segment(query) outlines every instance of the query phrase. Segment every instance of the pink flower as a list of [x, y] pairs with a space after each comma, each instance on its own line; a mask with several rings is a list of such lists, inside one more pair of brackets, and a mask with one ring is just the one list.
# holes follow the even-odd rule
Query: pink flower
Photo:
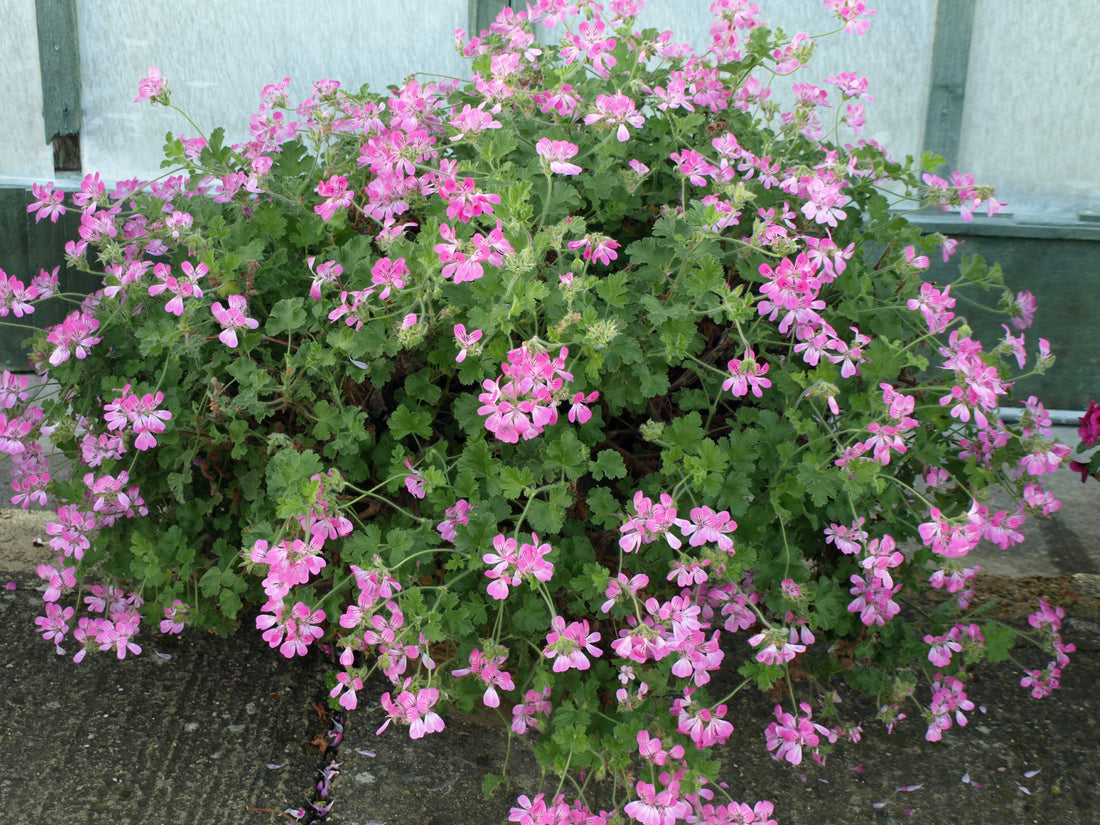
[[832, 543], [845, 554], [859, 554], [863, 548], [863, 544], [868, 538], [867, 532], [861, 529], [866, 520], [864, 517], [860, 517], [849, 526], [832, 523], [824, 531], [826, 538], [826, 543]]
[[803, 757], [803, 747], [816, 748], [820, 741], [818, 733], [828, 733], [827, 729], [811, 722], [811, 707], [806, 703], [801, 703], [800, 708], [806, 716], [797, 716], [783, 712], [780, 705], [775, 706], [776, 721], [769, 724], [766, 733], [767, 750], [774, 751], [773, 758], [777, 760], [785, 760], [794, 765], [800, 765]]
[[53, 190], [54, 183], [51, 181], [43, 185], [32, 183], [32, 191], [36, 199], [34, 203], [27, 206], [27, 213], [35, 213], [35, 220], [36, 224], [44, 218], [49, 218], [52, 223], [57, 223], [58, 219], [66, 213], [66, 209], [63, 204], [64, 192]]
[[517, 573], [523, 577], [532, 577], [540, 581], [548, 581], [552, 578], [554, 565], [545, 558], [552, 550], [551, 546], [547, 543], [540, 543], [537, 534], [531, 533], [532, 543], [525, 543], [520, 546], [517, 563]]
[[1012, 325], [1018, 329], [1025, 329], [1031, 326], [1037, 307], [1036, 299], [1030, 291], [1025, 290], [1018, 293], [1009, 305], [1009, 314]]
[[1082, 441], [1082, 445], [1086, 447], [1090, 447], [1094, 445], [1100, 437], [1100, 405], [1094, 400], [1090, 399], [1089, 406], [1084, 416], [1079, 419], [1079, 425], [1078, 434]]
[[536, 143], [536, 151], [547, 162], [552, 172], [564, 175], [576, 175], [582, 173], [582, 168], [576, 164], [565, 162], [577, 154], [579, 147], [575, 144], [561, 140], [553, 140], [543, 137]]
[[211, 308], [214, 317], [224, 328], [217, 338], [228, 347], [235, 348], [238, 344], [237, 329], [255, 329], [259, 326], [259, 322], [251, 317], [246, 316], [247, 300], [243, 295], [230, 295], [227, 299], [229, 306], [225, 308], [220, 301], [213, 304]]
[[160, 630], [162, 634], [178, 634], [182, 632], [185, 626], [187, 616], [190, 611], [190, 606], [184, 603], [180, 599], [175, 599], [171, 605], [162, 609], [165, 617], [160, 624]]
[[923, 255], [917, 256], [915, 248], [911, 245], [907, 245], [904, 250], [904, 255], [906, 264], [914, 269], [923, 271], [929, 267], [930, 263], [928, 257]]
[[632, 819], [642, 823], [642, 825], [674, 825], [690, 815], [692, 810], [691, 805], [679, 796], [679, 781], [673, 780], [666, 773], [662, 775], [668, 785], [658, 792], [655, 785], [638, 780], [635, 788], [638, 798], [624, 805], [624, 812]]
[[164, 392], [147, 393], [140, 397], [132, 393], [128, 382], [122, 390], [122, 396], [103, 406], [109, 430], [118, 430], [130, 425], [137, 437], [133, 446], [141, 452], [157, 445], [156, 435], [164, 432], [166, 427], [165, 422], [172, 418], [172, 413], [165, 409], [158, 409], [164, 400]]
[[715, 174], [719, 170], [707, 161], [700, 153], [684, 147], [680, 152], [671, 153], [670, 159], [674, 161], [680, 174], [687, 178], [694, 186], [703, 186], [707, 184], [706, 176]]
[[337, 674], [337, 684], [330, 692], [330, 697], [338, 699], [339, 704], [347, 710], [355, 710], [358, 704], [357, 692], [363, 690], [364, 684], [360, 676], [354, 676], [348, 671]]
[[635, 102], [630, 98], [620, 92], [613, 95], [602, 94], [597, 96], [595, 107], [595, 111], [587, 115], [583, 120], [586, 125], [599, 122], [603, 122], [610, 126], [616, 126], [616, 135], [619, 142], [624, 142], [628, 140], [630, 135], [627, 125], [639, 128], [644, 124], [645, 118], [637, 110]]
[[592, 414], [588, 406], [599, 398], [599, 391], [594, 391], [587, 396], [580, 392], [576, 393], [572, 400], [570, 409], [567, 416], [568, 420], [572, 423], [586, 424], [591, 418]]
[[934, 666], [942, 668], [950, 664], [953, 653], [960, 652], [962, 647], [958, 641], [950, 636], [933, 636], [927, 633], [922, 640], [929, 645], [928, 659]]
[[661, 740], [651, 736], [647, 730], [642, 730], [637, 733], [636, 739], [640, 756], [652, 765], [663, 766], [670, 756], [674, 760], [682, 759], [684, 755], [684, 750], [682, 746], [676, 745], [667, 750], [663, 749]]
[[210, 271], [206, 264], [201, 263], [196, 267], [189, 261], [184, 261], [181, 266], [186, 279], [178, 279], [170, 275], [170, 268], [167, 264], [159, 263], [154, 266], [153, 273], [161, 282], [148, 286], [148, 294], [152, 297], [167, 291], [174, 295], [165, 306], [166, 311], [178, 317], [182, 315], [185, 306], [184, 299], [192, 297], [201, 299], [203, 292], [197, 282]]
[[47, 522], [45, 529], [47, 534], [52, 537], [49, 542], [50, 546], [67, 557], [71, 556], [79, 560], [83, 557], [84, 551], [90, 548], [90, 540], [88, 536], [95, 528], [95, 520], [91, 514], [81, 512], [75, 505], [62, 505], [56, 511], [56, 521]]
[[696, 547], [709, 543], [717, 544], [719, 549], [731, 555], [734, 551], [734, 542], [727, 534], [732, 533], [737, 527], [736, 522], [732, 520], [728, 511], [713, 512], [707, 505], [690, 510], [691, 522], [679, 521], [684, 538], [690, 537], [689, 544]]
[[870, 26], [869, 18], [875, 15], [875, 10], [867, 9], [864, 0], [825, 0], [824, 4], [826, 8], [832, 10], [837, 18], [845, 22], [844, 28], [846, 33], [858, 35], [864, 34]]
[[460, 348], [460, 352], [456, 358], [456, 363], [460, 363], [464, 361], [469, 353], [483, 336], [482, 330], [478, 329], [467, 334], [464, 324], [456, 324], [453, 331], [456, 339]]
[[757, 364], [754, 350], [746, 350], [744, 359], [731, 359], [726, 366], [732, 375], [722, 385], [723, 391], [731, 391], [734, 397], [744, 397], [750, 390], [756, 398], [762, 397], [761, 389], [771, 387], [771, 381], [765, 377], [771, 366], [766, 362]]
[[442, 539], [453, 543], [457, 534], [457, 526], [468, 524], [469, 520], [468, 515], [471, 508], [468, 502], [464, 499], [460, 499], [451, 507], [445, 511], [446, 519], [435, 528], [440, 532]]
[[354, 191], [348, 189], [348, 181], [344, 176], [334, 175], [327, 181], [321, 180], [317, 186], [317, 193], [326, 199], [320, 204], [314, 206], [314, 210], [326, 223], [333, 218], [337, 209], [344, 208], [352, 203]]
[[493, 547], [496, 552], [484, 554], [482, 558], [483, 562], [492, 568], [484, 575], [493, 580], [487, 587], [488, 595], [497, 600], [502, 600], [508, 597], [509, 587], [518, 586], [522, 580], [518, 572], [519, 559], [517, 553], [517, 543], [515, 539], [499, 534], [493, 538]]
[[473, 218], [485, 213], [492, 214], [494, 205], [500, 203], [501, 199], [499, 195], [479, 192], [473, 179], [468, 177], [460, 182], [453, 178], [448, 178], [440, 185], [438, 193], [448, 204], [446, 214], [449, 219], [468, 222]]
[[629, 593], [633, 598], [642, 589], [648, 585], [650, 579], [644, 574], [638, 574], [628, 578], [625, 573], [620, 572], [616, 579], [610, 579], [605, 591], [606, 600], [601, 606], [601, 612], [608, 613], [624, 593]]
[[525, 694], [523, 703], [517, 704], [513, 709], [513, 721], [511, 727], [514, 732], [522, 735], [530, 729], [535, 729], [541, 726], [542, 721], [540, 717], [549, 716], [553, 706], [548, 700], [551, 694], [551, 689], [547, 687], [541, 691], [529, 690]]
[[567, 246], [571, 249], [583, 248], [582, 256], [586, 260], [594, 260], [608, 266], [612, 261], [617, 259], [618, 255], [615, 251], [622, 245], [606, 236], [590, 234], [579, 240], [569, 242]]
[[73, 617], [75, 610], [72, 606], [63, 608], [59, 605], [54, 603], [47, 603], [45, 607], [45, 616], [36, 617], [35, 621], [43, 638], [54, 643], [56, 652], [60, 655], [64, 655], [65, 651], [60, 645], [69, 630], [69, 622]]
[[422, 688], [415, 695], [408, 690], [403, 691], [394, 702], [389, 692], [383, 693], [380, 702], [390, 716], [376, 733], [381, 734], [393, 719], [409, 726], [409, 736], [413, 739], [420, 739], [427, 733], [440, 732], [446, 727], [441, 717], [431, 709], [438, 702], [439, 694], [437, 688]]
[[73, 203], [82, 209], [94, 208], [100, 204], [106, 190], [100, 179], [100, 173], [96, 172], [85, 176], [81, 184], [80, 191], [73, 195]]
[[389, 297], [391, 289], [402, 289], [406, 283], [404, 278], [410, 274], [404, 258], [399, 258], [395, 261], [391, 261], [388, 257], [383, 257], [372, 266], [372, 284], [384, 287], [378, 298], [384, 301]]
[[99, 320], [81, 310], [72, 313], [59, 324], [51, 328], [47, 336], [47, 342], [56, 346], [48, 359], [51, 365], [58, 366], [74, 354], [79, 359], [85, 359], [90, 348], [101, 341], [101, 337], [91, 335], [99, 328]]
[[500, 129], [502, 125], [499, 121], [494, 120], [492, 114], [480, 108], [473, 108], [467, 103], [461, 112], [451, 118], [450, 125], [458, 131], [449, 140], [454, 141], [462, 139], [468, 134], [475, 134], [488, 129]]
[[[0, 317], [6, 316], [9, 312], [19, 318], [31, 314], [35, 311], [34, 305], [29, 303], [40, 297], [38, 286], [32, 284], [29, 288], [14, 276], [8, 276], [0, 268]], [[41, 297], [49, 297], [47, 294]]]
[[47, 587], [42, 597], [45, 602], [57, 602], [62, 594], [76, 586], [75, 567], [67, 567], [59, 570], [49, 565], [41, 564], [36, 569], [36, 574], [47, 582]]
[[573, 668], [584, 671], [590, 669], [590, 662], [585, 654], [600, 658], [602, 651], [594, 645], [602, 637], [598, 631], [590, 633], [588, 620], [574, 621], [567, 626], [564, 618], [559, 615], [554, 617], [551, 623], [552, 629], [546, 638], [547, 644], [543, 651], [544, 656], [553, 661], [553, 672], [562, 672]]
[[685, 694], [685, 699], [678, 699], [673, 702], [672, 710], [677, 716], [677, 731], [690, 737], [698, 750], [727, 741], [734, 731], [733, 725], [724, 718], [727, 712], [727, 706], [722, 704], [712, 710], [704, 707], [693, 710], [689, 689]]
[[321, 300], [321, 285], [326, 284], [336, 284], [343, 273], [342, 266], [334, 261], [327, 261], [320, 264], [314, 269], [315, 256], [310, 256], [307, 260], [307, 265], [314, 276], [309, 293], [310, 297], [315, 300]]
[[138, 96], [134, 99], [134, 103], [149, 100], [155, 103], [167, 103], [168, 96], [167, 79], [162, 76], [158, 68], [154, 66], [148, 69], [147, 76], [140, 81], [138, 91]]
[[410, 471], [410, 475], [405, 478], [404, 481], [406, 488], [410, 494], [419, 499], [425, 499], [424, 479], [417, 470], [413, 468], [408, 457], [404, 462], [406, 468]]

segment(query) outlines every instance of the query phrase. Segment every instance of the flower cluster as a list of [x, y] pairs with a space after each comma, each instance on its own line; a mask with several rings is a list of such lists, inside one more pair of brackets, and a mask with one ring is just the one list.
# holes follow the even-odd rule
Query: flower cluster
[[1084, 455], [1069, 462], [1070, 469], [1080, 474], [1082, 482], [1086, 482], [1090, 474], [1100, 480], [1100, 467], [1093, 471], [1092, 460], [1100, 451], [1094, 450], [1100, 438], [1100, 405], [1094, 400], [1090, 399], [1087, 411], [1079, 420], [1080, 425], [1078, 431], [1081, 442], [1080, 446], [1084, 450], [1088, 450], [1091, 454], [1087, 460]]
[[164, 403], [164, 393], [158, 390], [155, 394], [146, 392], [142, 397], [132, 392], [129, 382], [123, 388], [121, 397], [104, 405], [104, 417], [109, 431], [117, 431], [129, 428], [135, 436], [134, 448], [143, 451], [157, 446], [156, 435], [165, 432], [167, 422], [172, 418], [172, 413], [165, 409], [158, 409]]
[[[565, 369], [569, 349], [562, 347], [557, 357], [552, 359], [546, 351], [534, 351], [527, 346], [509, 350], [507, 362], [501, 365], [502, 376], [494, 380], [487, 379], [481, 383], [485, 391], [477, 397], [481, 404], [477, 413], [486, 416], [484, 427], [502, 442], [511, 443], [535, 438], [558, 421], [557, 405], [569, 394], [564, 388], [564, 381], [573, 381], [573, 375]], [[569, 416], [571, 421], [579, 415], [584, 416], [584, 406], [599, 397], [597, 392], [580, 398], [575, 397]]]

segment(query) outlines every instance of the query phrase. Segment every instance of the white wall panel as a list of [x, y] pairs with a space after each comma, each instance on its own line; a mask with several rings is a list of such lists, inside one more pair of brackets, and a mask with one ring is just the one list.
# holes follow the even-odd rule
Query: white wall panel
[[52, 146], [45, 141], [35, 5], [34, 0], [0, 0], [0, 81], [0, 110], [5, 124], [0, 134], [0, 179], [29, 180], [45, 180], [54, 177]]
[[[789, 109], [793, 97], [789, 91], [793, 82], [809, 82], [829, 90], [831, 100], [841, 103], [836, 88], [825, 83], [827, 76], [853, 70], [869, 79], [869, 94], [877, 100], [865, 104], [867, 122], [860, 137], [877, 140], [897, 159], [920, 151], [928, 92], [936, 0], [895, 1], [871, 5], [882, 8], [864, 36], [838, 34], [820, 40], [809, 66], [789, 77], [776, 77], [773, 83], [773, 98]], [[701, 51], [711, 43], [709, 3], [702, 0], [650, 0], [638, 22], [640, 27], [674, 31], [677, 40]], [[819, 0], [759, 0], [762, 15], [775, 28], [781, 28], [789, 38], [802, 31], [813, 37], [834, 30], [838, 22]], [[853, 139], [850, 131], [841, 127], [840, 139], [845, 142]], [[833, 110], [822, 113], [823, 124]]]
[[195, 136], [195, 130], [176, 113], [148, 103], [134, 104], [138, 83], [153, 64], [169, 79], [173, 101], [205, 131], [223, 125], [229, 143], [248, 139], [249, 116], [257, 109], [261, 87], [289, 76], [291, 103], [307, 98], [312, 82], [324, 78], [338, 79], [345, 88], [357, 89], [365, 82], [379, 92], [416, 70], [456, 75], [465, 71], [465, 64], [452, 48], [454, 29], [467, 24], [467, 0], [321, 0], [305, 3], [288, 0], [222, 0], [216, 3], [196, 3], [190, 0], [149, 0], [140, 4], [125, 0], [78, 0], [79, 27], [84, 93], [84, 167], [101, 171], [107, 179], [156, 176], [165, 132]]
[[[82, 135], [84, 169], [101, 171], [106, 179], [157, 175], [164, 133], [196, 133], [181, 117], [160, 107], [132, 103], [140, 78], [155, 64], [169, 77], [174, 99], [205, 131], [224, 125], [230, 141], [245, 140], [261, 87], [290, 75], [292, 101], [307, 96], [312, 81], [329, 76], [352, 89], [366, 83], [379, 90], [416, 70], [465, 75], [467, 66], [452, 49], [452, 31], [467, 24], [468, 0], [223, 0], [215, 4], [188, 0], [77, 0], [84, 116]], [[1100, 72], [1100, 16], [1091, 0], [1047, 0], [1038, 13], [1032, 0], [977, 0], [958, 166], [995, 185], [1014, 213], [1100, 214], [1100, 109], [1095, 101]], [[881, 142], [896, 158], [921, 151], [937, 0], [893, 0], [881, 4], [866, 36], [841, 35], [821, 40], [810, 69], [794, 78], [822, 85], [829, 74], [852, 70], [868, 76], [875, 101], [867, 104], [864, 136]], [[53, 179], [51, 149], [44, 141], [34, 0], [0, 0], [0, 108], [6, 123], [0, 142], [0, 182]], [[671, 30], [700, 50], [709, 42], [709, 0], [650, 0], [639, 25]], [[836, 23], [818, 0], [760, 0], [765, 14], [787, 33], [822, 34]], [[774, 79], [775, 96], [788, 100], [791, 78]]]
[[1100, 5], [1093, 0], [1048, 0], [1038, 5], [1028, 0], [978, 0], [971, 46], [959, 165], [998, 187], [998, 197], [1017, 215], [1035, 212], [1100, 213], [1100, 106], [1097, 102], [1100, 66]]

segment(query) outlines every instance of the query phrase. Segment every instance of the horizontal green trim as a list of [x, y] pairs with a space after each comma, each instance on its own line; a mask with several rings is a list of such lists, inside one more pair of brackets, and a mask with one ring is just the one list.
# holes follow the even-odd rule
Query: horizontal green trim
[[949, 236], [977, 236], [995, 238], [1029, 238], [1043, 240], [1065, 240], [1100, 241], [1100, 223], [1090, 220], [1064, 216], [1041, 217], [1037, 216], [998, 216], [991, 219], [976, 217], [971, 222], [966, 222], [956, 215], [929, 214], [907, 216], [909, 220], [927, 233], [942, 233]]

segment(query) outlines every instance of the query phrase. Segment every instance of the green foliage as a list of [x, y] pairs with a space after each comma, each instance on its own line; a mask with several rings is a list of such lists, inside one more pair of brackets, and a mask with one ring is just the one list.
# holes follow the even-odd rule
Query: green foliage
[[[270, 89], [257, 122], [273, 133], [233, 149], [216, 129], [203, 147], [167, 136], [172, 182], [96, 201], [111, 225], [71, 262], [102, 272], [106, 289], [80, 311], [98, 324], [83, 356], [49, 330], [32, 341], [35, 362], [62, 389], [33, 422], [78, 468], [49, 479], [49, 493], [99, 520], [77, 573], [103, 575], [139, 593], [148, 623], [184, 602], [188, 624], [225, 633], [252, 611], [272, 646], [289, 656], [302, 626], [360, 658], [346, 670], [357, 679], [374, 660], [400, 691], [440, 690], [442, 702], [472, 710], [485, 689], [478, 675], [452, 676], [481, 656], [514, 677], [509, 704], [548, 687], [552, 714], [537, 713], [537, 754], [547, 769], [627, 772], [638, 730], [686, 745], [692, 778], [716, 773], [669, 702], [726, 712], [699, 657], [724, 628], [725, 669], [761, 689], [809, 698], [837, 676], [890, 706], [915, 671], [934, 679], [923, 634], [947, 634], [959, 619], [954, 601], [925, 617], [893, 616], [933, 581], [967, 584], [963, 555], [935, 545], [890, 555], [927, 524], [967, 532], [988, 486], [1000, 480], [1023, 492], [1019, 461], [1047, 449], [1030, 411], [1021, 426], [993, 425], [1012, 346], [981, 350], [960, 316], [929, 325], [919, 257], [939, 245], [891, 210], [880, 183], [940, 205], [993, 196], [986, 187], [929, 190], [919, 177], [936, 159], [897, 165], [871, 144], [846, 150], [837, 136], [815, 139], [814, 112], [800, 106], [787, 124], [764, 99], [751, 103], [750, 72], [786, 45], [764, 26], [753, 29], [742, 59], [717, 66], [711, 80], [624, 23], [606, 76], [546, 45], [537, 63], [519, 62], [504, 99], [488, 101], [478, 83], [407, 85], [395, 98], [321, 87], [301, 110]], [[549, 656], [557, 621], [592, 634], [585, 670]], [[955, 290], [1000, 286], [999, 269], [966, 257]], [[543, 139], [570, 143], [582, 174], [556, 172], [537, 150]], [[628, 91], [642, 116], [622, 137], [602, 101]], [[989, 659], [1005, 659], [1013, 636], [992, 627], [984, 636]], [[660, 105], [663, 93], [690, 74], [691, 107]], [[580, 101], [576, 117], [545, 102], [568, 85]], [[772, 641], [799, 632], [810, 649], [781, 656]], [[108, 476], [125, 491], [100, 496], [90, 488]], [[133, 410], [172, 412], [153, 428]], [[491, 33], [485, 48], [507, 52], [503, 33]], [[475, 60], [484, 79], [495, 72], [488, 56]], [[641, 640], [629, 658], [612, 642]], [[241, 311], [238, 323], [219, 317], [226, 304]]]

